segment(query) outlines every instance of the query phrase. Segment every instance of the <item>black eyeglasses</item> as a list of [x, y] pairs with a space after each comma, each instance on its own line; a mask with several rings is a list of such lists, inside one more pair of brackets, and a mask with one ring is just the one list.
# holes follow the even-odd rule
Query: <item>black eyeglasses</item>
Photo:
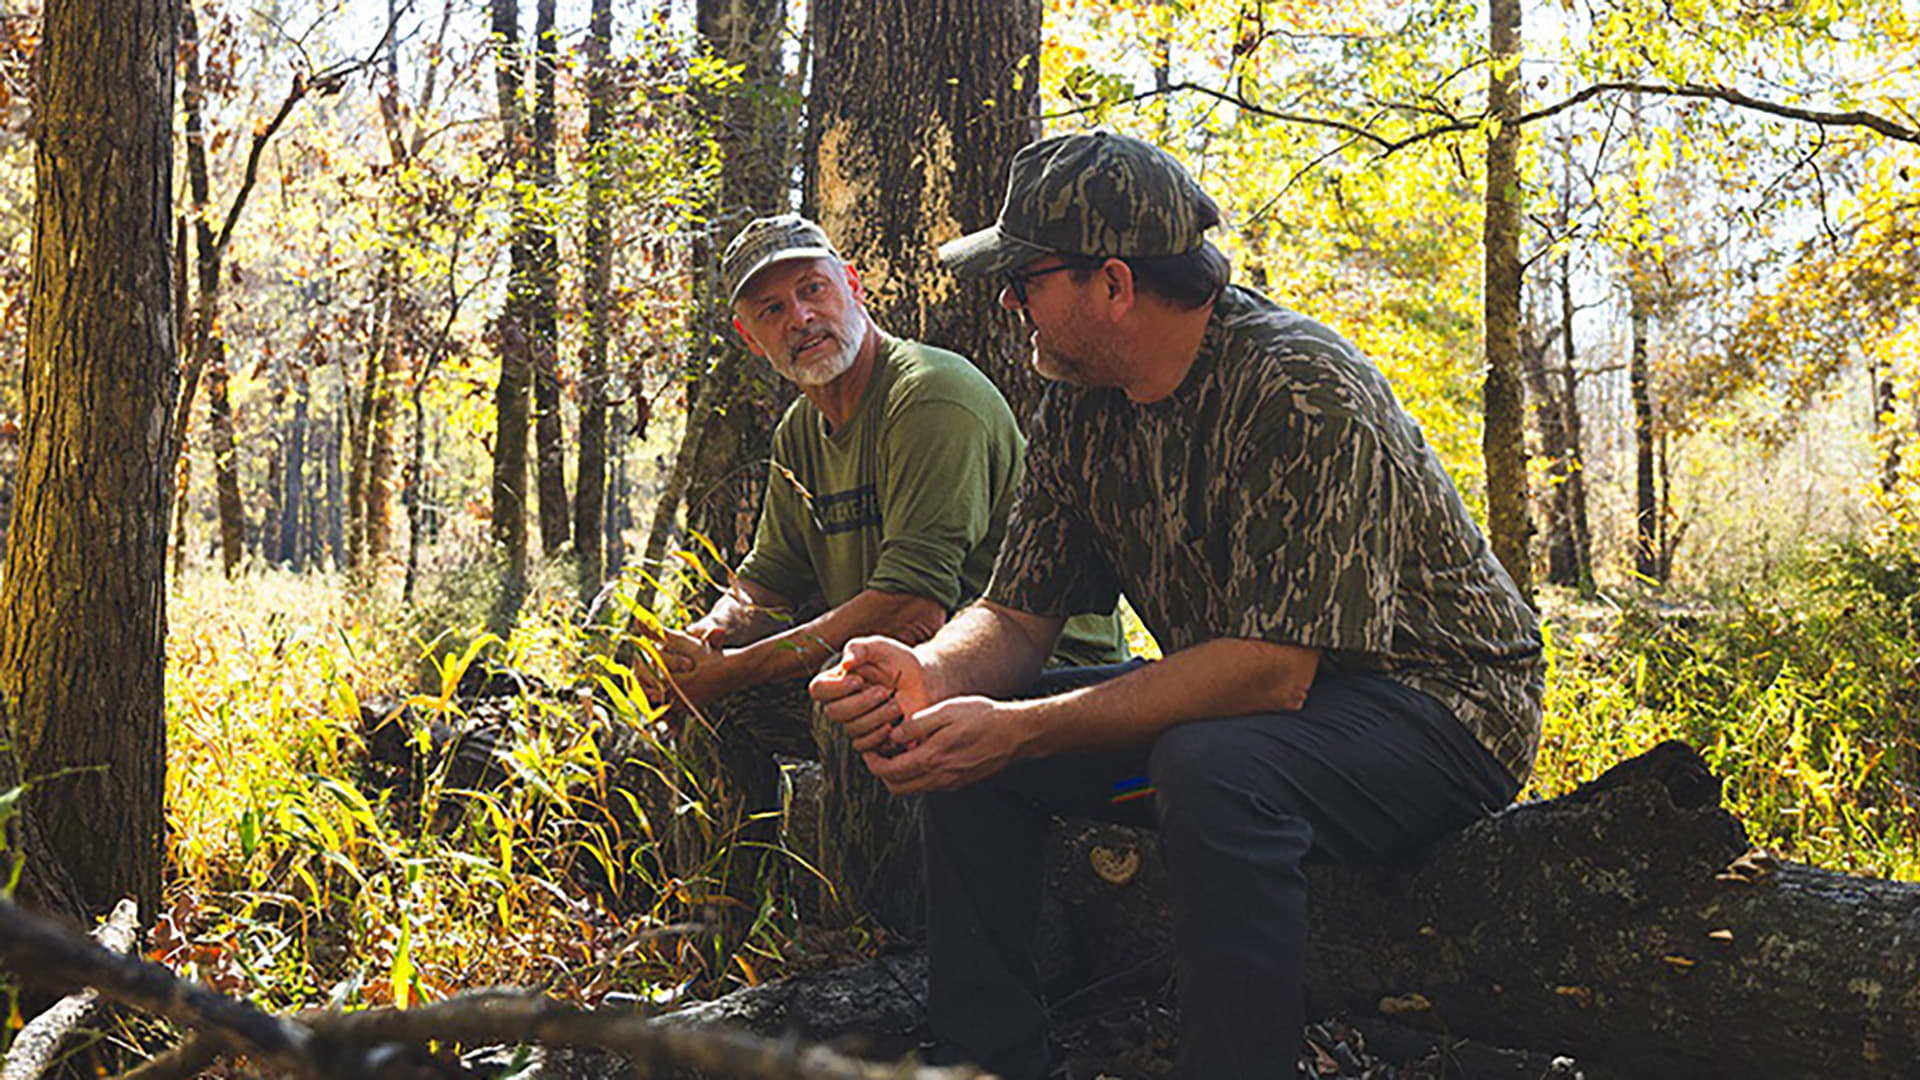
[[1087, 268], [1082, 264], [1071, 260], [1054, 266], [1030, 271], [1010, 271], [1003, 275], [1005, 287], [1010, 290], [1019, 305], [1024, 308], [1028, 303], [1027, 284], [1037, 278], [1062, 271]]

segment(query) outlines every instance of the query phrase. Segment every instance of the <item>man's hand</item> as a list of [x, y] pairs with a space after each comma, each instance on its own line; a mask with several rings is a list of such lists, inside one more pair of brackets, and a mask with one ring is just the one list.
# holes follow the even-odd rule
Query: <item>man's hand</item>
[[689, 703], [700, 709], [736, 688], [727, 663], [727, 654], [719, 645], [726, 635], [718, 627], [696, 625], [685, 632], [666, 630], [657, 641], [666, 672]]
[[849, 641], [838, 664], [812, 679], [809, 688], [811, 696], [822, 705], [822, 714], [844, 727], [856, 751], [866, 755], [876, 755], [889, 745], [892, 728], [930, 703], [921, 662], [909, 648], [889, 638], [869, 637]]
[[985, 697], [965, 696], [950, 699], [912, 713], [888, 734], [893, 742], [908, 749], [891, 758], [879, 752], [862, 753], [868, 769], [896, 795], [955, 790], [999, 771], [1018, 756], [1022, 719], [1018, 712], [1019, 704], [1001, 703]]

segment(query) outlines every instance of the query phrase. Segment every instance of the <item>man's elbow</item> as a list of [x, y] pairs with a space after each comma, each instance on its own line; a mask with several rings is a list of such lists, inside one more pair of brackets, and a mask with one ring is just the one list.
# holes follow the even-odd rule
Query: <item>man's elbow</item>
[[931, 639], [947, 621], [947, 613], [944, 607], [934, 600], [916, 595], [900, 594], [896, 611], [891, 613], [883, 633], [909, 646], [921, 644]]

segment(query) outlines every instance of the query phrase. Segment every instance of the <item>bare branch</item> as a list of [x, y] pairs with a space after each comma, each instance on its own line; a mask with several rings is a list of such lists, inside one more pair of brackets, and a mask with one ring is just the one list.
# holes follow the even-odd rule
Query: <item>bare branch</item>
[[1920, 131], [1865, 110], [1837, 111], [1809, 109], [1756, 98], [1734, 88], [1697, 84], [1645, 84], [1629, 82], [1608, 82], [1591, 85], [1556, 103], [1524, 114], [1518, 122], [1525, 124], [1549, 117], [1603, 95], [1634, 92], [1650, 95], [1719, 101], [1752, 111], [1827, 127], [1862, 127], [1898, 141], [1920, 144]]

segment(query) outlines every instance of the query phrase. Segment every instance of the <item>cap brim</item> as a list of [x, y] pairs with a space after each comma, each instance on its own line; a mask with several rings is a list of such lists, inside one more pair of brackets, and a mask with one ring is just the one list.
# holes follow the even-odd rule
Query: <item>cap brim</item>
[[1007, 234], [998, 224], [945, 243], [938, 250], [938, 260], [958, 277], [979, 278], [1004, 274], [1050, 253], [1050, 249]]
[[829, 258], [837, 260], [841, 257], [831, 248], [815, 246], [785, 248], [773, 252], [752, 266], [740, 279], [733, 289], [729, 299], [729, 304], [737, 302], [739, 295], [757, 275], [770, 266], [780, 262], [796, 259]]

